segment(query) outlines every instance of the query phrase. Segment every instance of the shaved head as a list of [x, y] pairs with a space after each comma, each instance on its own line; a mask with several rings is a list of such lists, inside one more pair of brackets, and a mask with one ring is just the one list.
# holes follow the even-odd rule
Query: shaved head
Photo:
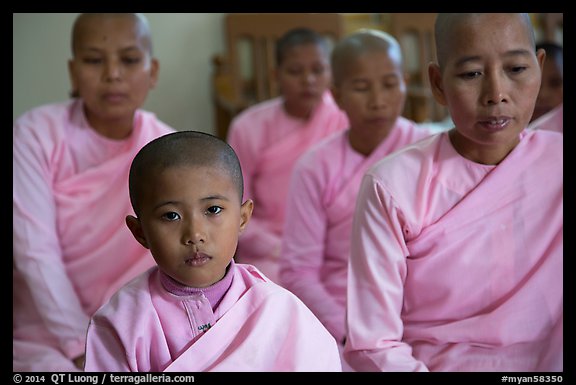
[[133, 21], [138, 35], [143, 41], [145, 47], [147, 47], [151, 55], [152, 53], [152, 44], [150, 27], [148, 21], [144, 15], [140, 13], [83, 13], [78, 16], [73, 26], [71, 44], [72, 54], [76, 54], [78, 47], [78, 43], [82, 35], [90, 32], [95, 23], [99, 23], [107, 20], [111, 20], [121, 18], [129, 19]]
[[130, 200], [137, 216], [140, 209], [139, 203], [142, 190], [149, 184], [155, 184], [154, 179], [156, 175], [166, 169], [174, 167], [185, 167], [208, 166], [218, 169], [232, 180], [238, 191], [240, 201], [242, 201], [243, 189], [243, 180], [240, 163], [234, 150], [224, 141], [212, 135], [196, 131], [178, 131], [155, 139], [144, 146], [135, 157], [130, 168], [129, 182]]
[[331, 56], [331, 63], [333, 78], [333, 83], [337, 86], [343, 79], [348, 72], [349, 65], [355, 62], [360, 55], [371, 52], [385, 52], [401, 69], [402, 65], [402, 55], [400, 46], [397, 40], [387, 33], [378, 30], [366, 29], [362, 29], [354, 33], [345, 37], [338, 42], [333, 49]]
[[[436, 54], [439, 66], [441, 70], [444, 68], [448, 55], [456, 28], [465, 24], [477, 23], [480, 17], [487, 14], [471, 13], [439, 13], [435, 22], [435, 32]], [[535, 39], [533, 30], [529, 15], [526, 13], [518, 13], [514, 14], [508, 14], [512, 17], [516, 17], [521, 19], [526, 28], [526, 33], [529, 35], [533, 45], [535, 46]]]

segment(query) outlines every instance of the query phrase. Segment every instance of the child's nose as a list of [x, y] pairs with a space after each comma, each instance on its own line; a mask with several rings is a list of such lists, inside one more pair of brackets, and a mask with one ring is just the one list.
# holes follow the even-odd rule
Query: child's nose
[[196, 219], [190, 219], [185, 225], [183, 233], [182, 242], [186, 245], [195, 245], [200, 244], [205, 242], [205, 235], [202, 229], [202, 225], [200, 220]]

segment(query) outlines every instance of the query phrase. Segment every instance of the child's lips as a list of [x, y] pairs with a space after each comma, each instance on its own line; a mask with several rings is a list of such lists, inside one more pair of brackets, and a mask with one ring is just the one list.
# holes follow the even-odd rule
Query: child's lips
[[209, 256], [205, 254], [201, 253], [197, 253], [189, 257], [185, 260], [186, 265], [195, 267], [202, 266], [209, 262], [212, 258]]

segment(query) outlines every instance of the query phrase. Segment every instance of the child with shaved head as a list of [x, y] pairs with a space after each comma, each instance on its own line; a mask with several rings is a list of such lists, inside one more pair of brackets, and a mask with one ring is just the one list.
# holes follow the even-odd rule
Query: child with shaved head
[[534, 35], [528, 14], [483, 14], [440, 14], [436, 19], [435, 33], [438, 62], [429, 65], [431, 87], [436, 100], [447, 107], [455, 126], [448, 131], [433, 135], [380, 161], [368, 170], [362, 181], [353, 222], [347, 298], [347, 338], [344, 355], [354, 369], [366, 371], [489, 371], [502, 372], [563, 371], [563, 135], [555, 132], [527, 129], [539, 91], [544, 51], [535, 49]]
[[120, 287], [154, 264], [148, 252], [140, 247], [119, 217], [131, 213], [127, 180], [131, 160], [140, 148], [149, 141], [174, 130], [161, 121], [152, 113], [141, 109], [150, 90], [155, 87], [158, 78], [159, 62], [153, 55], [150, 27], [144, 15], [131, 13], [79, 14], [73, 26], [71, 42], [72, 56], [68, 63], [71, 85], [71, 100], [38, 107], [26, 112], [13, 123], [13, 371], [58, 372], [79, 371], [83, 365], [86, 331], [90, 316]]
[[240, 233], [246, 229], [253, 210], [253, 200], [243, 200], [243, 180], [239, 161], [234, 151], [226, 142], [206, 133], [191, 131], [182, 131], [163, 136], [145, 145], [133, 160], [129, 178], [130, 198], [136, 215], [126, 216], [126, 224], [135, 238], [144, 248], [149, 249], [157, 265], [138, 277], [121, 289], [94, 315], [88, 328], [85, 371], [122, 371], [155, 372], [168, 371], [341, 371], [341, 365], [336, 342], [308, 308], [292, 293], [270, 281], [253, 266], [233, 262]]
[[352, 34], [339, 41], [332, 51], [331, 62], [333, 77], [332, 93], [337, 104], [347, 115], [350, 124], [349, 128], [331, 136], [305, 153], [295, 165], [288, 194], [286, 217], [280, 262], [280, 283], [300, 297], [329, 330], [343, 349], [345, 338], [345, 316], [347, 269], [350, 249], [350, 236], [355, 203], [362, 176], [367, 169], [378, 160], [389, 154], [430, 134], [430, 132], [401, 116], [406, 98], [406, 75], [403, 70], [401, 49], [395, 38], [385, 32], [365, 29]]

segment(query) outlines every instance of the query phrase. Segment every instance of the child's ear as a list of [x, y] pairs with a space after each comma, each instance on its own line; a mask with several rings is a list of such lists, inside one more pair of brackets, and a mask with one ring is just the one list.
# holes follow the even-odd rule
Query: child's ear
[[428, 72], [431, 90], [436, 101], [443, 106], [447, 105], [443, 87], [442, 80], [442, 76], [440, 68], [437, 63], [431, 62], [428, 67]]
[[127, 215], [125, 221], [127, 226], [130, 230], [135, 239], [145, 248], [149, 249], [146, 238], [144, 235], [141, 224], [139, 219], [131, 215]]
[[247, 225], [250, 220], [253, 210], [254, 204], [252, 200], [251, 199], [247, 199], [241, 206], [241, 211], [240, 215], [241, 217], [240, 228], [240, 232], [241, 232], [245, 229]]

